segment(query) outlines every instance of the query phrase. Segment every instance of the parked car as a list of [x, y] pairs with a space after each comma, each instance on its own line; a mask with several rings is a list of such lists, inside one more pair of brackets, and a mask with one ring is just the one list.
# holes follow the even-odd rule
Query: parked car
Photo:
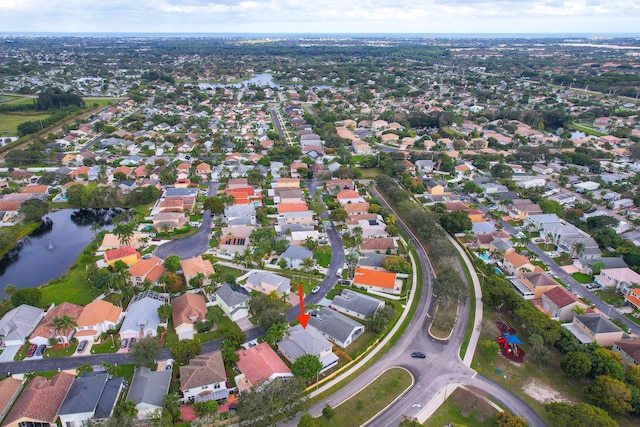
[[320, 287], [318, 286], [316, 286], [310, 291], [314, 294], [318, 293], [320, 291]]
[[35, 344], [31, 344], [29, 347], [28, 351], [26, 355], [26, 357], [32, 357], [35, 353], [37, 349], [38, 346]]
[[173, 365], [174, 361], [173, 359], [169, 359], [166, 361], [166, 365], [165, 370], [170, 371], [168, 370], [172, 370]]
[[41, 344], [37, 349], [35, 353], [35, 356], [42, 356], [47, 347], [46, 344]]
[[128, 347], [130, 348], [134, 347], [133, 346], [136, 342], [136, 338], [131, 338], [129, 342], [129, 343]]
[[80, 342], [77, 348], [77, 353], [81, 353], [85, 350], [87, 343], [87, 342], [88, 341], [84, 340]]
[[128, 339], [127, 338], [123, 338], [125, 339], [122, 339], [120, 344], [120, 348], [126, 348], [128, 343]]
[[411, 357], [416, 358], [426, 358], [426, 354], [422, 352], [413, 352], [412, 354], [411, 352]]
[[351, 281], [347, 279], [342, 279], [344, 280], [339, 280], [339, 283], [343, 285], [351, 285]]

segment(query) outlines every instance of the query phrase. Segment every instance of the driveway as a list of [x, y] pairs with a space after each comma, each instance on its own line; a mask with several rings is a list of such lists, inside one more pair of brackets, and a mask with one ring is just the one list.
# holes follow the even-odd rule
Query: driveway
[[7, 346], [3, 348], [3, 351], [1, 355], [0, 353], [0, 363], [5, 362], [10, 362], [14, 361], [14, 358], [20, 349], [22, 347], [18, 345], [15, 346]]

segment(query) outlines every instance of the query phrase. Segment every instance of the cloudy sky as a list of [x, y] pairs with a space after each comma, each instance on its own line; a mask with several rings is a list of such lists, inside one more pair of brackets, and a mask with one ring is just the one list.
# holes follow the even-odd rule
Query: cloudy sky
[[592, 34], [640, 32], [640, 0], [303, 0], [0, 0], [0, 32], [127, 32], [198, 33], [583, 33]]

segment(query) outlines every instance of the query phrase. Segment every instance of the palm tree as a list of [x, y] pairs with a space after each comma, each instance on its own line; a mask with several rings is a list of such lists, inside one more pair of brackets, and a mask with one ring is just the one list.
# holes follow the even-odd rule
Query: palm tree
[[573, 245], [572, 252], [573, 256], [577, 257], [578, 258], [583, 254], [585, 249], [585, 245], [584, 242], [578, 242]]
[[67, 315], [62, 315], [61, 317], [55, 316], [52, 321], [48, 326], [53, 326], [57, 336], [60, 332], [64, 332], [65, 337], [69, 335], [70, 330], [77, 325], [76, 321], [71, 318]]
[[91, 232], [93, 233], [94, 237], [95, 238], [102, 228], [102, 226], [98, 223], [93, 223], [90, 227]]
[[113, 234], [117, 236], [120, 243], [122, 244], [129, 245], [133, 241], [134, 231], [134, 227], [133, 223], [122, 223], [118, 222], [114, 228]]
[[303, 259], [302, 264], [302, 265], [306, 270], [310, 270], [315, 264], [315, 261], [310, 257]]

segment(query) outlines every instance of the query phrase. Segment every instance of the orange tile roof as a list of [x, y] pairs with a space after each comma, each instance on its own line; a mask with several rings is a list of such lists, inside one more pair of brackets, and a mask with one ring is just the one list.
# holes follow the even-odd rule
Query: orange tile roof
[[22, 381], [18, 379], [12, 377], [8, 377], [1, 381], [0, 382], [0, 412], [3, 412], [7, 407], [11, 401], [17, 391], [22, 385]]
[[48, 192], [48, 185], [30, 185], [32, 186], [28, 186], [20, 188], [19, 192], [21, 193], [34, 194], [43, 194]]
[[517, 253], [517, 252], [516, 253], [515, 251], [504, 254], [504, 259], [514, 266], [515, 268], [519, 268], [525, 265], [530, 263], [529, 259], [524, 256]]
[[359, 198], [360, 196], [358, 192], [354, 190], [342, 190], [337, 194], [337, 198], [340, 199], [352, 199]]
[[180, 263], [184, 276], [188, 278], [196, 275], [199, 273], [203, 273], [205, 277], [216, 273], [210, 261], [209, 260], [205, 260], [200, 256], [189, 259], [181, 260]]
[[76, 322], [84, 309], [84, 307], [67, 302], [64, 302], [59, 305], [54, 307], [47, 311], [44, 317], [32, 334], [30, 338], [41, 337], [48, 339], [53, 337], [54, 327], [50, 325], [55, 317], [62, 317], [64, 314]]
[[359, 267], [355, 269], [354, 281], [354, 285], [362, 285], [393, 289], [395, 288], [396, 274], [384, 271], [365, 269]]
[[307, 203], [281, 203], [279, 204], [278, 205], [278, 213], [302, 212], [305, 212], [309, 210], [307, 205], [305, 204]]
[[86, 306], [77, 320], [77, 326], [93, 326], [108, 321], [115, 323], [117, 322], [122, 312], [122, 308], [116, 306], [104, 300], [94, 300]]
[[156, 265], [163, 263], [159, 258], [155, 257], [150, 258], [145, 260], [144, 259], [140, 261], [133, 266], [129, 268], [129, 272], [131, 276], [141, 277], [146, 276]]
[[185, 293], [171, 302], [173, 323], [175, 327], [185, 324], [192, 324], [206, 319], [207, 311], [204, 298], [201, 294]]
[[136, 249], [130, 246], [123, 246], [123, 247], [110, 250], [106, 251], [104, 255], [107, 262], [119, 259], [136, 254], [140, 259], [140, 254], [136, 250]]
[[50, 379], [44, 377], [38, 376], [29, 381], [22, 392], [5, 420], [3, 425], [9, 425], [19, 420], [24, 421], [28, 420], [47, 423], [54, 423], [57, 417], [57, 413], [60, 408], [65, 397], [74, 380], [75, 376], [65, 372], [61, 372]]
[[638, 289], [631, 289], [630, 294], [629, 294], [625, 296], [625, 300], [626, 300], [632, 304], [637, 308], [640, 308], [640, 290]]
[[247, 350], [238, 350], [239, 361], [237, 363], [239, 370], [244, 374], [247, 379], [254, 387], [258, 385], [263, 381], [270, 378], [273, 374], [291, 374], [290, 370], [271, 347], [268, 343], [264, 342]]
[[350, 203], [343, 206], [345, 210], [348, 214], [353, 213], [367, 213], [369, 209], [369, 204], [370, 203], [367, 202], [363, 203]]

